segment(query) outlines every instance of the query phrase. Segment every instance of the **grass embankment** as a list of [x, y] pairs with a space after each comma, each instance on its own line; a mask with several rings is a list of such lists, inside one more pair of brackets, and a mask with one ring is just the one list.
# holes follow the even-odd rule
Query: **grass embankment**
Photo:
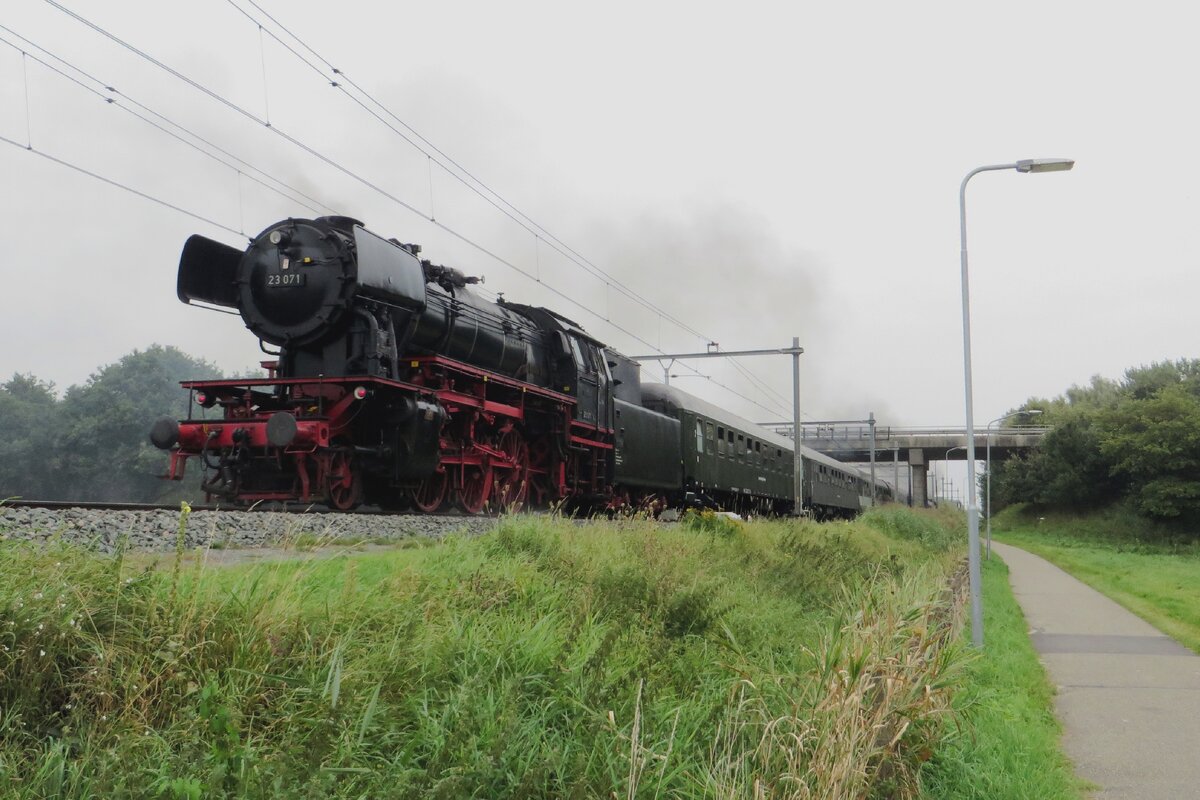
[[1012, 593], [1005, 564], [997, 558], [983, 563], [984, 624], [987, 634], [985, 651], [966, 665], [954, 703], [963, 724], [954, 726], [922, 773], [927, 797], [966, 800], [1078, 800], [1083, 788], [1060, 749], [1061, 727], [1052, 712], [1053, 691], [1029, 638], [1026, 620]]
[[1114, 600], [1200, 654], [1200, 537], [1177, 528], [1152, 523], [1119, 506], [1090, 514], [1037, 513], [1020, 507], [1007, 509], [993, 520], [993, 532], [997, 538], [1042, 556]]
[[812, 797], [901, 797], [918, 792], [918, 773], [944, 733], [950, 694], [962, 656], [947, 579], [961, 554], [957, 522], [892, 508], [851, 524], [767, 523], [731, 526], [718, 518], [669, 528], [643, 522], [588, 525], [513, 518], [489, 536], [379, 554], [213, 569], [175, 559], [155, 568], [59, 546], [0, 544], [0, 780], [13, 797]]

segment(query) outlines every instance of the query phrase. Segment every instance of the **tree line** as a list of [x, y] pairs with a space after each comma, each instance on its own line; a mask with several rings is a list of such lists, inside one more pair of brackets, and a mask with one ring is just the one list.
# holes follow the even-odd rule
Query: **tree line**
[[1200, 359], [1181, 359], [1128, 369], [1119, 381], [1096, 377], [1087, 386], [1074, 386], [1054, 399], [1031, 398], [1017, 410], [1042, 409], [1043, 415], [1015, 417], [1016, 424], [1043, 423], [1052, 427], [1039, 448], [993, 467], [992, 498], [997, 510], [1008, 504], [1022, 502], [1066, 510], [1086, 510], [1124, 501], [1147, 518], [1193, 522], [1200, 520]]
[[200, 477], [193, 463], [184, 483], [163, 481], [169, 457], [151, 444], [147, 434], [157, 417], [186, 417], [189, 393], [178, 385], [181, 380], [220, 378], [220, 371], [215, 365], [192, 357], [175, 348], [156, 345], [135, 351], [93, 373], [84, 383], [69, 387], [60, 397], [54, 385], [30, 374], [16, 374], [0, 386], [0, 499], [15, 497], [42, 500], [79, 500], [141, 502], [164, 502], [197, 496]]

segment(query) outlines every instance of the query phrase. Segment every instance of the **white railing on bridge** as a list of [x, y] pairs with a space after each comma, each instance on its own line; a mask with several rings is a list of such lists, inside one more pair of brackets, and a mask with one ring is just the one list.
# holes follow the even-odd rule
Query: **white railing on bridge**
[[[871, 437], [871, 425], [821, 425], [819, 426], [802, 426], [802, 440], [837, 441], [869, 441]], [[893, 438], [935, 436], [966, 437], [966, 427], [926, 426], [885, 426], [875, 425], [875, 439], [877, 443], [887, 441]], [[1046, 426], [1011, 426], [991, 429], [993, 436], [1000, 434], [1042, 436], [1051, 429]], [[766, 423], [761, 426], [793, 439], [793, 425], [789, 423]], [[976, 437], [987, 435], [987, 430], [981, 427], [975, 429]]]

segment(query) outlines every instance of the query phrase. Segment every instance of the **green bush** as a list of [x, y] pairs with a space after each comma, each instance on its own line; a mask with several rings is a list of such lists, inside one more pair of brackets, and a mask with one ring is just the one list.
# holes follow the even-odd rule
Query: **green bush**
[[936, 552], [945, 552], [953, 547], [965, 545], [966, 526], [965, 519], [959, 512], [945, 509], [927, 514], [916, 514], [905, 506], [886, 505], [872, 508], [862, 515], [862, 522], [894, 538], [915, 542]]
[[997, 509], [1021, 502], [1058, 510], [1091, 511], [1117, 501], [1128, 504], [1149, 520], [1176, 520], [1193, 524], [1200, 520], [1200, 408], [1200, 359], [1184, 359], [1128, 369], [1120, 382], [1094, 378], [1088, 387], [1072, 387], [1054, 400], [1031, 398], [1022, 407], [1044, 411], [1037, 421], [1051, 427], [1039, 447], [1024, 456], [994, 465], [993, 500]]

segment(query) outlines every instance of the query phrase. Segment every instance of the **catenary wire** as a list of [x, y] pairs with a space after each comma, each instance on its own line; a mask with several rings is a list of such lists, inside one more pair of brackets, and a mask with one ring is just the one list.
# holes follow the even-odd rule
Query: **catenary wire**
[[[98, 90], [58, 68], [32, 53], [28, 53], [18, 45], [0, 36], [0, 43], [13, 48], [48, 70], [169, 136], [286, 199], [318, 214], [323, 210], [333, 213], [333, 209], [213, 143], [191, 130], [124, 94], [100, 79], [0, 23], [0, 29], [101, 86], [105, 91]], [[162, 125], [130, 108], [134, 106], [166, 124], [186, 133], [193, 138], [237, 163], [231, 163]], [[251, 174], [247, 174], [246, 170], [251, 170], [284, 187], [285, 191]], [[122, 100], [128, 101], [128, 106]]]
[[[611, 321], [520, 267], [447, 225], [428, 217], [420, 210], [374, 183], [222, 95], [191, 78], [54, 0], [44, 0], [49, 5], [238, 114], [270, 130], [305, 152], [414, 214], [426, 219], [432, 224], [472, 248], [540, 284], [557, 296], [635, 341], [661, 353], [662, 349], [624, 327]], [[38, 151], [38, 154], [109, 183], [236, 234], [240, 232], [137, 190]], [[772, 411], [755, 400], [712, 378], [707, 380], [765, 411]], [[692, 373], [701, 374], [693, 368], [687, 367]], [[654, 309], [662, 318], [667, 316]]]
[[[623, 295], [687, 332], [707, 342], [713, 339], [651, 303], [565, 243], [546, 228], [523, 212], [402, 119], [311, 46], [297, 34], [253, 0], [245, 0], [272, 23], [324, 65], [334, 77], [333, 81], [293, 47], [268, 29], [267, 34], [314, 72], [343, 92], [350, 99], [438, 166], [538, 239], [545, 241], [556, 251], [596, 278], [617, 289]], [[475, 187], [435, 158], [420, 145], [346, 90], [347, 85], [353, 88], [431, 150], [475, 183]], [[754, 382], [786, 403], [785, 399], [744, 366], [738, 368]], [[232, 0], [226, 1], [263, 32], [263, 23]]]
[[100, 174], [32, 146], [21, 143], [4, 136], [0, 135], [0, 141], [102, 182], [109, 185], [123, 190], [197, 220], [221, 229], [235, 235], [241, 235], [237, 229], [144, 192], [119, 181]]
[[[615, 286], [621, 293], [681, 328], [707, 341], [711, 338], [673, 317], [662, 308], [643, 301], [619, 281], [560, 240], [544, 227], [525, 214], [407, 123], [320, 54], [296, 34], [253, 0], [245, 0], [341, 79], [331, 82], [335, 87], [345, 89], [338, 84], [342, 82], [353, 87], [397, 123], [477, 184], [479, 188], [471, 186], [441, 163], [436, 161], [443, 170], [483, 197], [478, 189], [483, 189], [509, 209], [512, 214], [485, 197], [493, 206], [534, 235], [535, 240], [549, 239], [552, 248], [581, 267], [576, 258], [594, 270], [584, 270], [605, 282], [606, 287]], [[427, 151], [347, 91], [349, 98], [415, 148], [427, 156], [431, 164], [436, 162]], [[734, 361], [735, 367], [753, 384], [786, 405], [786, 399], [750, 370]], [[318, 74], [320, 70], [272, 32], [268, 32], [278, 43]], [[236, 4], [235, 0], [227, 0], [230, 5], [263, 30], [262, 23]], [[516, 214], [539, 230], [533, 230], [511, 215]], [[566, 254], [554, 242], [566, 249]]]

